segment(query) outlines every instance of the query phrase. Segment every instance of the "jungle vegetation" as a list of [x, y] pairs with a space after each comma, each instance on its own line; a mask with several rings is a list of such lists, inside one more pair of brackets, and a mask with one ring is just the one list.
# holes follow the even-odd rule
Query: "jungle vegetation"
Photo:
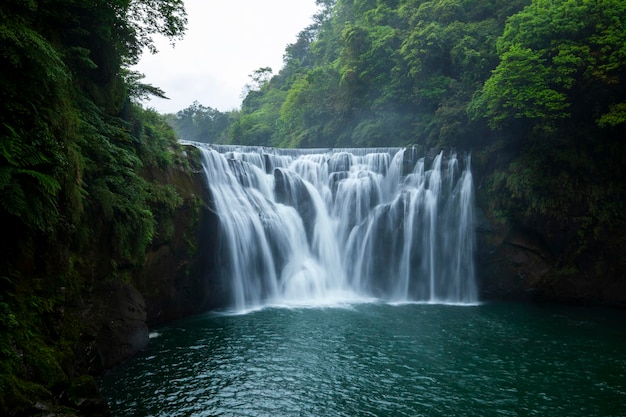
[[145, 174], [151, 167], [162, 169], [180, 162], [176, 134], [155, 111], [145, 109], [137, 102], [148, 94], [164, 95], [157, 87], [141, 83], [142, 75], [130, 70], [144, 49], [155, 51], [152, 35], [161, 34], [175, 41], [183, 35], [187, 17], [182, 0], [5, 0], [0, 7], [0, 238], [0, 415], [29, 414], [37, 401], [52, 404], [82, 372], [73, 365], [73, 346], [81, 336], [80, 304], [99, 279], [126, 279], [142, 264], [147, 245], [160, 230], [159, 221], [182, 202], [172, 187], [150, 181]]

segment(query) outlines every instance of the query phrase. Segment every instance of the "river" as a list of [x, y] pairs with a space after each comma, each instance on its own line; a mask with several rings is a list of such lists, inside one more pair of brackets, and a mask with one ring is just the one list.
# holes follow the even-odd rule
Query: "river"
[[626, 350], [624, 334], [626, 316], [623, 312], [597, 309], [498, 303], [487, 303], [469, 306], [409, 303], [391, 304], [376, 301], [323, 307], [269, 307], [241, 314], [212, 312], [154, 330], [148, 350], [105, 376], [99, 382], [115, 416], [586, 416], [626, 416]]

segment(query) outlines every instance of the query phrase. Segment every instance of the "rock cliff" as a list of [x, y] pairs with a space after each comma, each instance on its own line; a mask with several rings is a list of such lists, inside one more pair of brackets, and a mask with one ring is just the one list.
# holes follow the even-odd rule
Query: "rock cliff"
[[95, 373], [113, 367], [146, 347], [149, 339], [148, 327], [174, 320], [221, 306], [223, 299], [216, 256], [219, 242], [217, 217], [211, 209], [211, 197], [195, 149], [190, 147], [185, 151], [190, 163], [189, 170], [174, 166], [162, 171], [154, 169], [142, 174], [152, 181], [173, 186], [183, 200], [170, 219], [160, 219], [160, 228], [146, 254], [143, 268], [133, 271], [129, 282], [111, 281], [105, 280], [96, 286], [82, 306], [81, 316], [88, 329], [83, 339], [89, 342], [82, 345], [78, 356], [86, 373]]

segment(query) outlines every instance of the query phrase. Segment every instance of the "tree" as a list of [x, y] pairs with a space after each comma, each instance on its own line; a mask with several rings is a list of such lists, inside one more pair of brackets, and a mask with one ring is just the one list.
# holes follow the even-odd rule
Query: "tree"
[[481, 95], [475, 106], [484, 110], [483, 114], [488, 118], [490, 126], [496, 129], [501, 128], [513, 119], [533, 119], [545, 124], [568, 117], [567, 109], [569, 105], [566, 95], [552, 88], [555, 80], [540, 53], [517, 45], [513, 45], [502, 55], [500, 63], [482, 89]]
[[242, 94], [243, 97], [247, 96], [250, 93], [259, 91], [269, 82], [273, 75], [273, 71], [271, 67], [262, 67], [253, 71], [249, 76], [252, 82], [245, 85]]
[[[86, 121], [91, 120], [99, 126], [108, 126], [108, 117], [120, 117], [129, 96], [139, 97], [145, 94], [163, 94], [159, 89], [139, 82], [141, 76], [122, 67], [136, 62], [144, 46], [153, 51], [151, 35], [161, 34], [173, 40], [178, 39], [184, 32], [186, 17], [182, 0], [157, 1], [153, 0], [78, 1], [50, 0], [38, 3], [30, 1], [7, 0], [0, 9], [0, 65], [2, 69], [0, 111], [0, 139], [4, 145], [0, 159], [0, 208], [24, 221], [28, 227], [47, 230], [54, 226], [60, 203], [58, 199], [61, 188], [77, 210], [81, 207], [82, 182], [75, 179], [84, 177], [80, 148], [90, 142], [84, 138]], [[124, 142], [123, 134], [109, 139]], [[20, 209], [26, 205], [28, 210]]]
[[223, 113], [214, 108], [203, 106], [199, 102], [195, 101], [192, 105], [178, 112], [175, 118], [171, 119], [171, 124], [181, 138], [187, 140], [191, 141], [215, 143], [227, 143], [231, 120], [229, 113]]
[[153, 53], [158, 52], [154, 45], [153, 38], [156, 34], [164, 36], [173, 42], [182, 38], [186, 29], [187, 17], [183, 0], [129, 0], [124, 0], [125, 7], [120, 8], [118, 18], [128, 29], [130, 36], [129, 52], [131, 52], [129, 57], [130, 63], [134, 64], [139, 57], [142, 49], [146, 48]]
[[623, 81], [626, 71], [626, 4], [618, 0], [591, 1], [587, 0], [549, 2], [536, 0], [519, 13], [511, 17], [498, 44], [500, 63], [476, 99], [475, 106], [494, 128], [499, 128], [516, 119], [525, 119], [542, 125], [575, 116], [586, 120], [591, 119], [602, 125], [617, 125], [624, 122], [625, 89]]

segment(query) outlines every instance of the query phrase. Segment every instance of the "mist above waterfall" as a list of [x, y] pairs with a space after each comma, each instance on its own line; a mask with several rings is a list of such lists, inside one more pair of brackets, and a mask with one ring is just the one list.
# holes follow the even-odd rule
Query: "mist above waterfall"
[[320, 305], [374, 298], [392, 302], [472, 303], [477, 301], [474, 266], [473, 203], [473, 185], [469, 157], [458, 158], [454, 153], [419, 158], [408, 164], [404, 149], [286, 150], [260, 147], [210, 146], [199, 145], [202, 151], [204, 168], [220, 221], [221, 233], [222, 279], [229, 284], [233, 309], [245, 310], [271, 304]]

